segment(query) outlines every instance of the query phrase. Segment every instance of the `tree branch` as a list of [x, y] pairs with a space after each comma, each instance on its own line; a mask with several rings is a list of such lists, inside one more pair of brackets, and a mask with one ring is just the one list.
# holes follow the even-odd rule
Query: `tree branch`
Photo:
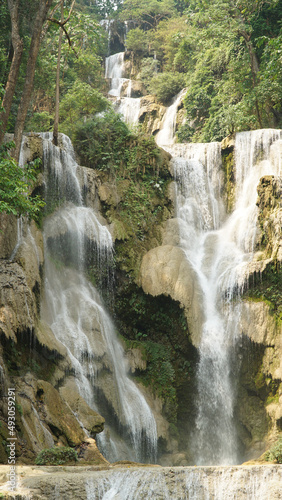
[[78, 58], [78, 56], [76, 51], [73, 46], [69, 35], [65, 27], [64, 26], [65, 22], [58, 21], [57, 19], [53, 18], [47, 18], [47, 22], [48, 21], [52, 22], [60, 26], [64, 32], [67, 38], [69, 45], [72, 49], [74, 52], [77, 58]]

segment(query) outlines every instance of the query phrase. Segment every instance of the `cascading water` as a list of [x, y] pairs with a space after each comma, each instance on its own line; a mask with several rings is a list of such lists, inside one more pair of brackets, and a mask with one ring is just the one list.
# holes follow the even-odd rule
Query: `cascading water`
[[[80, 392], [91, 408], [100, 411], [96, 393], [102, 390], [111, 392], [112, 412], [118, 422], [119, 430], [116, 434], [123, 435], [127, 446], [120, 437], [115, 439], [115, 431], [110, 428], [110, 437], [100, 438], [102, 450], [109, 460], [127, 459], [155, 461], [156, 455], [157, 437], [155, 420], [145, 399], [137, 387], [127, 376], [123, 350], [115, 334], [114, 327], [97, 290], [89, 281], [84, 274], [86, 262], [96, 269], [95, 278], [99, 283], [99, 271], [109, 284], [109, 263], [111, 262], [113, 249], [111, 236], [107, 228], [100, 223], [95, 212], [83, 204], [83, 190], [87, 190], [85, 185], [86, 175], [79, 173], [70, 141], [66, 136], [61, 136], [62, 150], [51, 143], [51, 134], [43, 134], [44, 164], [46, 178], [48, 178], [46, 189], [46, 199], [51, 209], [55, 200], [59, 200], [60, 206], [52, 215], [48, 217], [44, 226], [45, 254], [45, 296], [42, 306], [42, 317], [52, 329], [57, 339], [66, 347], [73, 366], [76, 382]], [[112, 415], [106, 416], [107, 423], [111, 421]]]
[[195, 429], [191, 437], [191, 441], [196, 463], [200, 465], [225, 464], [234, 464], [239, 462], [237, 439], [234, 418], [234, 408], [236, 397], [236, 376], [239, 361], [234, 359], [237, 343], [240, 333], [240, 302], [239, 293], [242, 289], [248, 275], [248, 264], [252, 258], [255, 244], [257, 211], [256, 202], [257, 195], [256, 188], [262, 175], [279, 175], [280, 162], [270, 162], [271, 145], [280, 139], [282, 133], [277, 130], [258, 130], [236, 134], [235, 153], [236, 170], [235, 174], [236, 196], [234, 211], [228, 218], [221, 197], [223, 190], [223, 175], [221, 167], [221, 149], [219, 143], [187, 145], [179, 144], [168, 148], [173, 156], [175, 176], [178, 183], [177, 194], [177, 213], [180, 227], [181, 245], [190, 264], [196, 272], [202, 292], [203, 307], [205, 314], [199, 346], [199, 360], [197, 372], [197, 382], [198, 394], [196, 402], [197, 412]]
[[[120, 52], [106, 58], [105, 65], [105, 78], [110, 80], [111, 84], [111, 87], [109, 91], [109, 97], [115, 98], [115, 110], [123, 116], [125, 122], [131, 125], [134, 125], [138, 123], [138, 119], [140, 108], [140, 98], [135, 98], [131, 97], [132, 91], [132, 81], [123, 77], [125, 65], [124, 64], [124, 52]], [[126, 95], [127, 96], [121, 97], [122, 88], [127, 84]]]
[[166, 146], [175, 143], [175, 135], [176, 123], [177, 111], [181, 101], [185, 93], [185, 88], [173, 99], [173, 103], [167, 109], [163, 117], [160, 130], [157, 134], [155, 138], [156, 142], [159, 146]]

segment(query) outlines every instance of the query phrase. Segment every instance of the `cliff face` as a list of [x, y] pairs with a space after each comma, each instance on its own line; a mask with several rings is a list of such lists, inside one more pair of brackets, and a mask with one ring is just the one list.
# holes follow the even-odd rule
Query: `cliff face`
[[[245, 436], [246, 441], [259, 450], [264, 448], [263, 442], [269, 443], [274, 441], [282, 430], [282, 313], [282, 214], [282, 182], [281, 177], [268, 176], [261, 178], [258, 188], [258, 196], [257, 200], [258, 212], [257, 251], [250, 266], [250, 274], [247, 288], [243, 297], [244, 303], [242, 318], [242, 333], [245, 338], [245, 347], [242, 365], [242, 385], [238, 402], [240, 417], [247, 432]], [[282, 153], [277, 148], [281, 148], [281, 140], [275, 147], [277, 161]]]
[[[119, 212], [120, 202], [128, 192], [125, 183], [83, 167], [80, 172], [81, 182], [88, 186], [86, 196], [87, 204], [98, 209], [111, 223], [109, 227], [116, 241], [116, 277], [114, 285], [115, 303], [111, 306], [126, 349], [131, 375], [138, 378], [139, 385], [155, 414], [158, 430], [160, 461], [164, 464], [186, 465], [191, 459], [187, 450], [187, 433], [195, 415], [195, 371], [198, 359], [199, 335], [205, 312], [201, 302], [199, 286], [193, 268], [189, 265], [179, 244], [179, 226], [174, 214], [174, 184], [169, 172], [169, 155], [163, 153], [166, 184], [165, 192], [150, 198], [152, 212], [158, 213], [158, 223], [150, 224], [150, 218], [143, 220], [142, 238], [138, 239]], [[1, 215], [0, 259], [1, 309], [0, 324], [1, 344], [0, 357], [2, 378], [0, 459], [3, 464], [7, 459], [7, 408], [5, 397], [8, 387], [15, 387], [17, 396], [17, 453], [20, 460], [27, 463], [33, 462], [39, 451], [57, 444], [75, 447], [82, 452], [89, 444], [80, 423], [93, 438], [103, 429], [104, 419], [90, 408], [80, 395], [74, 382], [72, 365], [67, 350], [55, 337], [51, 329], [39, 317], [43, 287], [44, 271], [43, 233], [33, 224], [24, 223], [18, 230], [15, 218]], [[250, 457], [259, 456], [282, 430], [282, 394], [281, 267], [282, 250], [281, 243], [281, 178], [268, 176], [261, 179], [258, 189], [258, 222], [257, 251], [250, 266], [249, 284], [245, 291], [241, 320], [240, 373], [236, 411], [239, 436]], [[113, 391], [106, 379], [99, 389], [108, 405], [115, 407]], [[38, 137], [34, 148], [31, 137], [27, 142], [26, 156], [38, 154]], [[58, 225], [55, 238], [64, 240], [64, 228]], [[91, 459], [103, 463], [103, 458], [94, 454]], [[105, 357], [103, 368], [106, 373], [109, 368]], [[229, 144], [229, 155], [233, 151]]]

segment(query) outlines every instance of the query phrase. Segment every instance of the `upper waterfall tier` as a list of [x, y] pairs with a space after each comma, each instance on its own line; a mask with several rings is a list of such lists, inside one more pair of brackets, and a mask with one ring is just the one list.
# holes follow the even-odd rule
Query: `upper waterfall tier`
[[[125, 72], [124, 51], [113, 55], [106, 58], [105, 71], [105, 78], [110, 80], [110, 84], [109, 97], [115, 98], [115, 108], [117, 112], [122, 114], [126, 123], [133, 125], [139, 122], [138, 121], [140, 108], [140, 98], [135, 98], [131, 97], [131, 80], [123, 77]], [[121, 93], [122, 89], [125, 84], [127, 84], [126, 96], [121, 97]]]

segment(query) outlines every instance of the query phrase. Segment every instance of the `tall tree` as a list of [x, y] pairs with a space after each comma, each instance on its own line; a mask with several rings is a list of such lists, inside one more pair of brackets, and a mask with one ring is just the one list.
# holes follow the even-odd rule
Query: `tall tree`
[[124, 0], [122, 11], [120, 17], [124, 20], [131, 20], [136, 21], [141, 28], [146, 29], [156, 29], [157, 25], [162, 19], [166, 19], [173, 16], [176, 12], [175, 6], [173, 0], [145, 0], [141, 3], [140, 0]]
[[39, 49], [42, 30], [43, 25], [47, 17], [48, 12], [52, 4], [53, 0], [39, 0], [38, 9], [35, 17], [28, 59], [27, 63], [25, 81], [20, 103], [18, 110], [14, 134], [15, 148], [14, 153], [14, 157], [17, 161], [19, 157], [22, 135], [32, 92], [37, 57]]
[[0, 145], [2, 143], [7, 126], [13, 98], [19, 73], [23, 50], [23, 41], [20, 35], [19, 26], [19, 0], [7, 0], [11, 20], [12, 34], [13, 57], [9, 73], [7, 82], [5, 87], [5, 91], [2, 103], [3, 110], [0, 114], [0, 123], [1, 127], [0, 132]]
[[[58, 48], [57, 68], [56, 75], [56, 86], [55, 109], [54, 127], [53, 132], [53, 143], [58, 146], [58, 137], [59, 115], [59, 108], [60, 86], [60, 70], [61, 50], [63, 34], [65, 32], [68, 37], [70, 45], [71, 43], [69, 37], [65, 29], [65, 25], [69, 20], [76, 0], [73, 0], [69, 13], [68, 17], [64, 20], [64, 0], [61, 0], [61, 21], [57, 23], [61, 26], [60, 27], [59, 39]], [[52, 22], [57, 21], [53, 19], [50, 19]]]

